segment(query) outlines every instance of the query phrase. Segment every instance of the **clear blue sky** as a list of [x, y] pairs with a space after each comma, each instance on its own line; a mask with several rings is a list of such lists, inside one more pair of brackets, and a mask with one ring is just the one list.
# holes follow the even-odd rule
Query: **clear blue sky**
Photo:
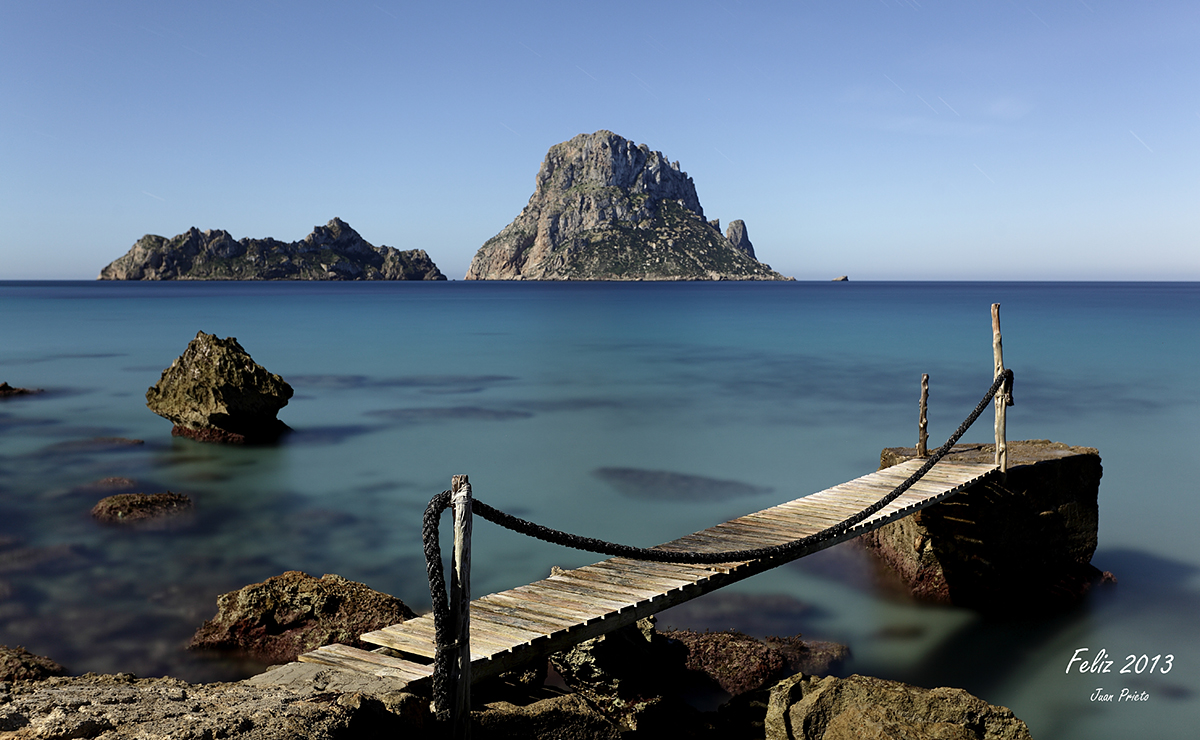
[[1200, 4], [1192, 0], [861, 0], [469, 3], [355, 2], [73, 2], [0, 0], [0, 279], [91, 279], [145, 233], [173, 236], [191, 227], [228, 229], [234, 237], [298, 238], [338, 215], [374, 244], [425, 249], [448, 276], [461, 279], [475, 250], [516, 216], [533, 191], [535, 173], [550, 145], [604, 128], [661, 151], [692, 176], [708, 218], [744, 219], [761, 260], [800, 279], [1143, 279], [1200, 279]]

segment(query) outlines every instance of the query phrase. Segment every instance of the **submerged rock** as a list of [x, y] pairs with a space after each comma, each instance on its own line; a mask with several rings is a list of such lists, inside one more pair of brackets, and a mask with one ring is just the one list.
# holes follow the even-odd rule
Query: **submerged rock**
[[706, 220], [691, 178], [661, 154], [603, 129], [551, 147], [537, 175], [535, 191], [525, 208], [511, 223], [476, 252], [465, 279], [506, 280], [789, 280], [756, 259], [741, 220], [732, 223], [728, 236], [722, 235], [715, 223]]
[[234, 650], [268, 663], [283, 663], [296, 660], [299, 655], [325, 645], [339, 643], [366, 649], [373, 649], [358, 639], [361, 634], [412, 619], [416, 614], [398, 599], [337, 575], [329, 574], [316, 578], [299, 571], [290, 571], [218, 597], [218, 613], [194, 634], [188, 649]]
[[8, 382], [0, 382], [0, 399], [18, 396], [36, 394], [43, 392], [41, 389], [35, 389], [19, 388], [11, 386]]
[[168, 492], [154, 494], [134, 493], [117, 494], [103, 498], [91, 509], [91, 515], [99, 521], [107, 523], [141, 523], [174, 519], [192, 512], [194, 504], [187, 495]]
[[22, 646], [11, 648], [6, 645], [0, 645], [0, 681], [38, 680], [61, 675], [65, 673], [65, 669], [60, 665], [51, 659], [31, 653]]
[[844, 678], [797, 675], [779, 682], [771, 689], [765, 721], [766, 740], [857, 740], [863, 738], [903, 738], [910, 740], [1032, 740], [1028, 727], [1007, 708], [990, 704], [961, 689], [945, 688], [925, 689], [897, 682], [856, 675]]
[[758, 486], [738, 481], [718, 479], [666, 471], [619, 467], [604, 467], [593, 470], [593, 475], [609, 484], [622, 494], [634, 498], [687, 501], [716, 501], [771, 492], [771, 488]]
[[299, 242], [284, 243], [272, 238], [234, 240], [227, 231], [191, 229], [170, 239], [155, 235], [145, 235], [123, 256], [101, 270], [99, 280], [446, 280], [424, 250], [417, 249], [403, 251], [387, 246], [376, 247], [367, 242], [347, 223], [336, 217], [325, 226], [314, 227], [312, 233]]
[[242, 443], [272, 442], [289, 428], [275, 416], [293, 395], [293, 388], [279, 376], [258, 365], [233, 337], [221, 339], [200, 331], [183, 353], [164, 371], [158, 383], [148, 389], [146, 397], [149, 410], [174, 422], [173, 434], [203, 441]]
[[[1008, 615], [1037, 614], [1061, 609], [1077, 603], [1096, 581], [1111, 578], [1089, 564], [1097, 546], [1099, 484], [1103, 470], [1097, 449], [1039, 440], [1008, 442], [1009, 469], [1005, 481], [993, 477], [976, 484], [948, 499], [860, 537], [861, 542], [899, 575], [918, 599], [969, 607], [985, 612]], [[993, 462], [995, 445], [958, 445], [943, 459], [947, 462]], [[881, 453], [881, 469], [915, 457], [913, 448], [888, 448]]]

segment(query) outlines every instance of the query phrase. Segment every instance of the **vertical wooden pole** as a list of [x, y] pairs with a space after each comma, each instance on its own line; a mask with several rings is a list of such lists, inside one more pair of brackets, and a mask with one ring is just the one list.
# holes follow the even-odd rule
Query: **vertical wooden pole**
[[929, 374], [922, 374], [919, 410], [919, 434], [917, 448], [917, 456], [921, 458], [928, 457], [927, 409], [929, 386]]
[[453, 670], [454, 700], [452, 708], [453, 736], [457, 739], [470, 739], [471, 672], [470, 657], [470, 545], [472, 526], [472, 503], [471, 488], [467, 475], [453, 475], [451, 487], [454, 525], [454, 541], [450, 599], [450, 604], [453, 615], [453, 634], [457, 643], [457, 654], [451, 663]]
[[[1008, 404], [1006, 390], [1002, 385], [995, 397], [995, 463], [999, 468], [1002, 475], [1006, 474], [1008, 466], [1006, 436], [1006, 408]], [[1000, 303], [993, 303], [991, 307], [994, 360], [994, 378], [1000, 376], [1005, 370], [1003, 359], [1002, 339], [1000, 325]]]

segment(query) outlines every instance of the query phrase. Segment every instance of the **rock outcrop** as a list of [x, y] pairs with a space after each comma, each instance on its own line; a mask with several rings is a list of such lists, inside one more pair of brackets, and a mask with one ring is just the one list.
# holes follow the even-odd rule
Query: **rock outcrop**
[[765, 722], [766, 740], [857, 740], [863, 738], [902, 738], [912, 740], [1032, 740], [1027, 725], [1006, 708], [989, 704], [961, 689], [944, 688], [926, 689], [891, 681], [856, 675], [844, 678], [798, 675], [780, 682], [771, 689]]
[[446, 280], [423, 249], [401, 251], [392, 247], [371, 245], [343, 220], [335, 218], [325, 226], [318, 226], [302, 241], [285, 243], [272, 238], [234, 240], [228, 232], [221, 230], [200, 231], [194, 227], [170, 239], [155, 235], [147, 235], [138, 240], [126, 254], [102, 269], [98, 279], [103, 280]]
[[[549, 661], [566, 685], [583, 697], [611, 722], [626, 732], [664, 733], [672, 737], [740, 737], [745, 730], [761, 733], [766, 692], [773, 682], [800, 669], [825, 674], [848, 656], [848, 648], [833, 643], [807, 642], [796, 637], [757, 639], [734, 631], [701, 633], [688, 630], [656, 631], [653, 616], [552, 655]], [[716, 705], [713, 699], [730, 700], [717, 715], [694, 708], [696, 697], [706, 697], [705, 703]]]
[[289, 428], [275, 417], [293, 394], [293, 389], [279, 376], [258, 365], [233, 337], [221, 339], [201, 331], [189, 344], [183, 354], [164, 370], [159, 381], [148, 389], [146, 399], [149, 410], [175, 423], [171, 434], [206, 441], [238, 443], [263, 443], [275, 440]]
[[755, 259], [742, 221], [734, 221], [727, 237], [705, 218], [692, 179], [660, 153], [603, 129], [551, 147], [537, 175], [535, 192], [517, 218], [477, 251], [465, 279], [504, 280], [788, 280]]
[[65, 672], [64, 668], [51, 659], [31, 653], [22, 646], [11, 648], [6, 645], [0, 645], [0, 682], [7, 682], [25, 680], [39, 680], [53, 676], [61, 676]]
[[[863, 536], [859, 539], [898, 574], [919, 600], [965, 606], [996, 615], [1038, 614], [1071, 606], [1078, 602], [1096, 580], [1113, 577], [1089, 565], [1097, 545], [1099, 484], [1103, 469], [1097, 449], [1039, 440], [1008, 442], [1009, 469], [1005, 481], [989, 478], [948, 499]], [[958, 445], [943, 459], [947, 462], [993, 462], [995, 445]], [[881, 453], [881, 469], [916, 457], [914, 448], [888, 448]]]
[[92, 517], [104, 523], [128, 524], [161, 523], [191, 514], [194, 504], [188, 496], [167, 491], [163, 493], [146, 494], [142, 493], [129, 493], [117, 494], [103, 498], [91, 510]]
[[332, 574], [316, 578], [299, 571], [290, 571], [218, 597], [218, 613], [195, 633], [189, 645], [189, 649], [204, 649], [239, 652], [267, 663], [283, 663], [296, 660], [299, 655], [325, 645], [339, 643], [366, 649], [374, 647], [358, 641], [361, 634], [413, 618], [416, 614], [397, 598], [374, 590], [363, 584]]

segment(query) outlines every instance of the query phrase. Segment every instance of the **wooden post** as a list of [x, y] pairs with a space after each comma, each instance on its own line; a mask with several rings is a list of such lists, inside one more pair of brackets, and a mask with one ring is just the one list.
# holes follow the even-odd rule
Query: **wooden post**
[[[995, 463], [999, 468], [1002, 475], [1006, 474], [1008, 466], [1006, 436], [1006, 408], [1009, 402], [1003, 385], [998, 391], [994, 399], [995, 417]], [[994, 302], [991, 306], [994, 360], [994, 379], [1002, 374], [1005, 369], [1003, 359], [1002, 340], [1000, 326], [1000, 304]]]
[[921, 391], [919, 409], [919, 434], [916, 455], [921, 458], [928, 457], [927, 409], [929, 386], [929, 375], [923, 373], [921, 383]]
[[451, 662], [454, 691], [454, 700], [452, 708], [453, 737], [457, 739], [470, 739], [471, 672], [470, 643], [470, 543], [472, 527], [472, 503], [471, 488], [467, 475], [454, 475], [452, 479], [451, 500], [453, 506], [454, 540], [450, 595], [453, 634], [457, 644], [457, 654]]

